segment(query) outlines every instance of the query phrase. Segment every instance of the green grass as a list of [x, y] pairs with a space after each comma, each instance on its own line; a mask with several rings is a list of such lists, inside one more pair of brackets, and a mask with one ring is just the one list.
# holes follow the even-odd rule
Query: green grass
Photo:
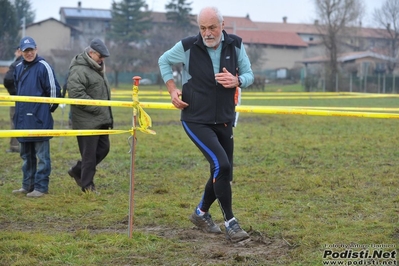
[[[190, 238], [191, 225], [187, 218], [200, 199], [209, 170], [206, 161], [184, 133], [179, 121], [179, 111], [148, 109], [156, 135], [137, 133], [134, 180], [134, 217], [133, 238], [128, 237], [130, 169], [129, 134], [111, 135], [111, 153], [98, 167], [95, 182], [101, 195], [83, 194], [66, 172], [79, 157], [76, 139], [70, 136], [51, 139], [52, 170], [49, 194], [42, 198], [32, 199], [10, 193], [21, 185], [21, 160], [18, 154], [3, 154], [0, 181], [0, 265], [322, 265], [322, 256], [326, 244], [386, 244], [397, 245], [399, 241], [399, 200], [398, 163], [399, 151], [398, 120], [392, 119], [251, 114], [242, 112], [235, 133], [235, 146], [233, 200], [233, 209], [243, 228], [261, 232], [270, 242], [257, 250], [220, 242], [217, 247], [208, 248], [214, 239]], [[244, 100], [243, 105], [265, 105], [397, 107], [397, 98], [360, 99]], [[113, 107], [116, 129], [131, 129], [131, 109]], [[68, 106], [63, 112], [59, 108], [54, 115], [57, 129], [67, 124]], [[8, 108], [0, 108], [0, 129], [9, 129]], [[216, 203], [211, 209], [214, 219], [220, 223], [223, 219]], [[0, 150], [5, 151], [8, 147], [8, 138], [0, 138]], [[285, 248], [279, 249], [277, 243], [285, 243]], [[142, 86], [140, 90], [158, 89]]]

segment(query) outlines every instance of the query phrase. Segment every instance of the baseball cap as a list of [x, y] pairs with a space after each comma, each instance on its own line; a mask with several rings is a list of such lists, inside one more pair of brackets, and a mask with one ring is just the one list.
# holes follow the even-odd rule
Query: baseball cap
[[32, 39], [34, 38], [29, 37], [25, 37], [21, 39], [20, 43], [20, 47], [21, 51], [24, 51], [29, 48], [35, 49], [36, 48], [36, 44], [34, 40]]
[[109, 57], [110, 55], [110, 54], [107, 48], [104, 43], [100, 39], [96, 38], [92, 40], [90, 44], [90, 47], [96, 51], [102, 56], [100, 57]]

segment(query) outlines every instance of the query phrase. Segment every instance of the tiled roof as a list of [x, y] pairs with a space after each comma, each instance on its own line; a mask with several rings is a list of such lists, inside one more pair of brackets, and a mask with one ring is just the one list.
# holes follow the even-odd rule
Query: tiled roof
[[242, 38], [244, 43], [251, 43], [262, 44], [273, 45], [286, 46], [305, 47], [309, 46], [295, 33], [289, 32], [264, 31], [242, 30], [236, 30], [236, 34]]
[[107, 9], [103, 9], [83, 8], [75, 8], [61, 7], [60, 9], [60, 13], [63, 12], [65, 17], [72, 18], [88, 18], [107, 19], [112, 19], [112, 17], [111, 10]]
[[[381, 54], [370, 51], [360, 51], [358, 52], [352, 52], [340, 54], [337, 59], [338, 62], [345, 62], [354, 60], [362, 58], [365, 58], [369, 57], [379, 59], [386, 61], [390, 61], [395, 62], [395, 59]], [[317, 63], [328, 62], [329, 60], [330, 59], [325, 56], [319, 56], [315, 57], [309, 58], [299, 61], [302, 63]]]
[[338, 61], [340, 62], [344, 62], [353, 60], [361, 58], [370, 57], [387, 61], [390, 61], [395, 62], [395, 59], [392, 58], [387, 56], [370, 51], [360, 51], [358, 52], [353, 52], [342, 54], [338, 57]]
[[[320, 35], [317, 24], [310, 24], [290, 23], [286, 23], [280, 22], [282, 23], [270, 22], [254, 22], [260, 30], [276, 31], [283, 32], [294, 32], [300, 34], [307, 34]], [[358, 37], [369, 38], [389, 38], [385, 29], [358, 27], [357, 27], [348, 28], [351, 35]]]
[[359, 37], [370, 38], [377, 38], [375, 39], [384, 38], [390, 38], [387, 31], [385, 29], [371, 28], [365, 28], [362, 27], [358, 28], [349, 28], [349, 31], [354, 32], [355, 32], [355, 36]]
[[231, 29], [250, 29], [257, 30], [258, 28], [256, 24], [248, 18], [246, 17], [238, 17], [224, 16], [224, 25], [226, 30], [231, 31]]
[[290, 32], [306, 34], [318, 34], [318, 32], [316, 26], [312, 24], [289, 23], [285, 23], [281, 22], [282, 23], [272, 22], [254, 22], [260, 30], [276, 31], [283, 32]]
[[71, 28], [72, 31], [79, 31], [77, 32], [81, 31], [72, 26], [68, 24], [64, 23], [63, 22], [51, 17], [49, 18], [38, 22], [32, 23], [26, 26], [26, 28], [33, 27], [31, 26], [39, 25], [46, 22], [50, 21], [54, 21], [55, 22], [63, 25], [63, 26]]

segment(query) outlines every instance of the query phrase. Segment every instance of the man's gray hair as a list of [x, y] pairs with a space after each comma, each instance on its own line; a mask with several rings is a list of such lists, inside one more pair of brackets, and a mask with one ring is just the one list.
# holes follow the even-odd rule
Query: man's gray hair
[[86, 53], [95, 52], [97, 52], [89, 46], [87, 46], [84, 50]]
[[209, 9], [213, 10], [217, 17], [219, 22], [222, 23], [224, 20], [222, 15], [220, 11], [217, 7], [205, 7], [201, 9], [197, 16], [197, 24], [199, 24], [199, 20], [201, 13], [205, 10], [209, 10]]

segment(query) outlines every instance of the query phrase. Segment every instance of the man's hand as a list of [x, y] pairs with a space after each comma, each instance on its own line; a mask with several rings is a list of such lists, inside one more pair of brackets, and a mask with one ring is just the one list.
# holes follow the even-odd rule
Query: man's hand
[[171, 101], [174, 106], [179, 109], [182, 110], [188, 106], [189, 105], [185, 102], [181, 100], [181, 96], [182, 94], [180, 90], [179, 89], [175, 89], [170, 93], [171, 99]]
[[174, 81], [172, 79], [168, 81], [167, 80], [166, 84], [169, 93], [171, 97], [171, 101], [174, 106], [179, 109], [182, 110], [188, 106], [188, 104], [180, 99], [182, 94], [181, 90], [177, 89]]
[[238, 77], [237, 77], [229, 72], [228, 72], [226, 68], [223, 68], [223, 71], [224, 72], [215, 74], [215, 78], [217, 82], [226, 88], [235, 88], [240, 85], [239, 84]]

